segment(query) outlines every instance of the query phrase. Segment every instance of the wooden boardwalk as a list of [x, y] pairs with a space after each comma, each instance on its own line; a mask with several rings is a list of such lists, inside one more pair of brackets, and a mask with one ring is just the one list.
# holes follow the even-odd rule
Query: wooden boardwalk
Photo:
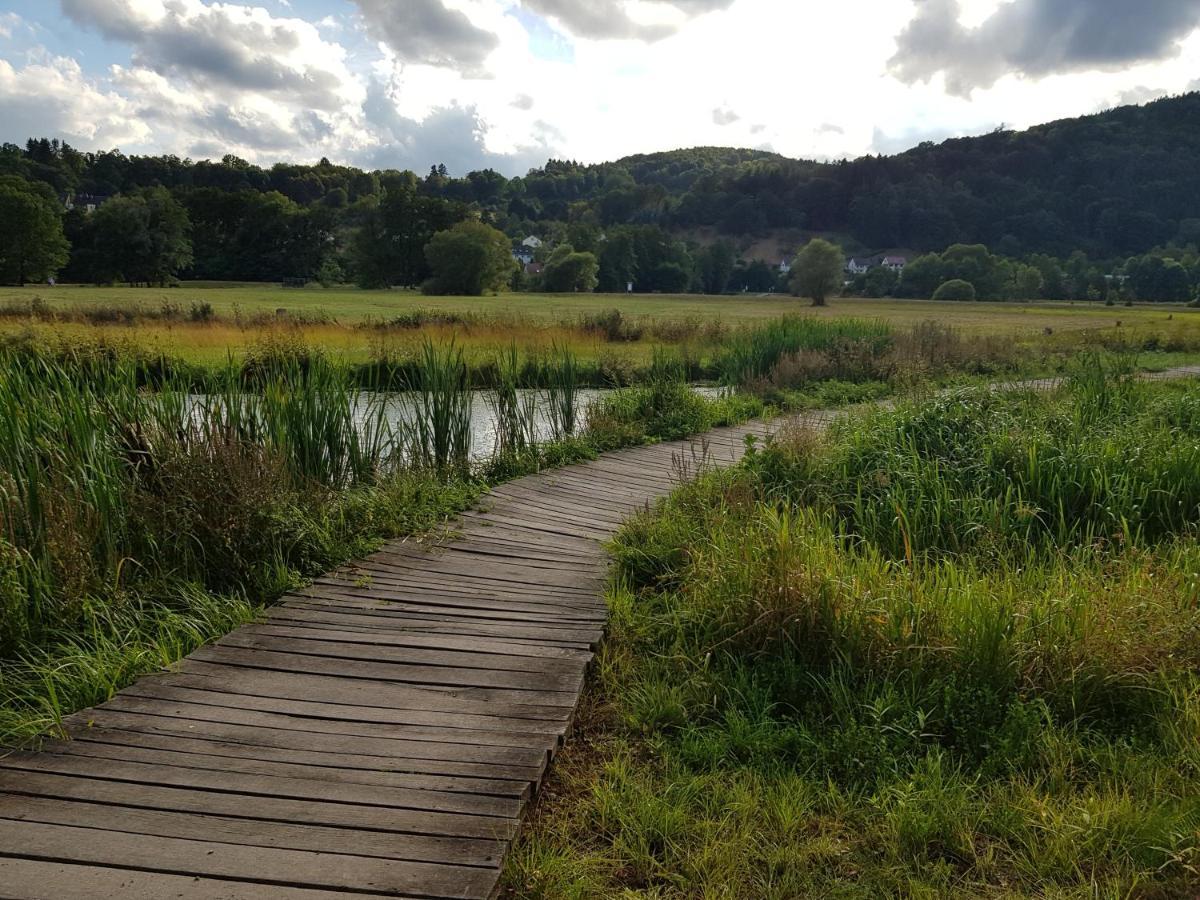
[[287, 596], [264, 617], [195, 652], [168, 673], [143, 678], [105, 704], [70, 717], [71, 740], [0, 758], [0, 897], [62, 899], [112, 897], [127, 900], [270, 898], [305, 900], [354, 896], [487, 899], [497, 891], [502, 858], [567, 731], [607, 615], [604, 598], [607, 560], [601, 544], [631, 512], [665, 493], [704, 456], [717, 465], [740, 458], [746, 434], [765, 434], [767, 425], [754, 424], [710, 432], [701, 443], [688, 441], [632, 449], [502, 485], [462, 518], [457, 533], [431, 552], [403, 540]]

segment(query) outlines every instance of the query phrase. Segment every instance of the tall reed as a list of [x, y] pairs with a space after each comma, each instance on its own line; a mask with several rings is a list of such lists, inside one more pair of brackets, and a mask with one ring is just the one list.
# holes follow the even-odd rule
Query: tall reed
[[519, 456], [534, 448], [537, 442], [537, 395], [531, 391], [522, 392], [519, 387], [522, 373], [520, 356], [514, 342], [498, 353], [495, 362], [496, 386], [488, 395], [488, 402], [495, 420], [495, 454], [499, 457]]
[[472, 433], [471, 410], [471, 396], [463, 350], [452, 340], [441, 348], [426, 338], [411, 390], [415, 392], [414, 426], [415, 436], [414, 451], [419, 463], [443, 473], [462, 472], [468, 468]]
[[581, 373], [577, 357], [569, 347], [555, 344], [545, 368], [546, 388], [546, 405], [553, 438], [560, 441], [575, 435], [579, 417], [578, 395], [581, 385]]
[[767, 377], [783, 356], [805, 350], [826, 350], [838, 343], [849, 342], [863, 342], [876, 353], [883, 352], [891, 339], [891, 329], [883, 322], [849, 318], [821, 319], [792, 315], [759, 325], [742, 328], [731, 335], [716, 363], [725, 384], [743, 384]]
[[60, 623], [71, 622], [94, 598], [120, 596], [132, 579], [183, 578], [214, 585], [230, 583], [255, 542], [267, 542], [282, 504], [297, 491], [334, 491], [374, 482], [397, 469], [403, 460], [404, 438], [387, 421], [380, 397], [360, 397], [341, 372], [326, 363], [298, 371], [276, 371], [260, 394], [243, 390], [233, 369], [212, 393], [197, 396], [170, 380], [153, 392], [140, 389], [137, 366], [117, 361], [105, 368], [77, 369], [60, 359], [3, 353], [0, 357], [0, 599], [0, 654]]

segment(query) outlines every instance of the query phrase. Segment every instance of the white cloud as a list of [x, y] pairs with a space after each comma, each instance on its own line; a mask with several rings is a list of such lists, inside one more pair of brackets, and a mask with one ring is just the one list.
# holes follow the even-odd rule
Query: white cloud
[[84, 76], [78, 63], [70, 58], [56, 57], [17, 68], [0, 58], [0, 120], [4, 125], [6, 140], [21, 140], [33, 136], [60, 136], [75, 144], [106, 147], [146, 138], [151, 130], [137, 116], [134, 104], [117, 92], [103, 89]]
[[[0, 141], [59, 134], [82, 146], [213, 155], [230, 151], [255, 161], [332, 159], [422, 169], [441, 161], [456, 172], [489, 165], [514, 175], [552, 155], [595, 162], [640, 152], [699, 145], [768, 146], [790, 156], [830, 158], [901, 149], [924, 138], [985, 132], [1000, 123], [1020, 127], [1136, 99], [1185, 90], [1200, 69], [1200, 34], [1179, 41], [1168, 31], [1166, 56], [1116, 66], [1109, 72], [990, 73], [975, 86], [970, 101], [949, 91], [957, 70], [937, 67], [906, 84], [888, 68], [909, 25], [948, 0], [844, 0], [837, 4], [784, 4], [774, 0], [654, 0], [586, 4], [581, 0], [356, 0], [357, 7], [313, 6], [309, 0], [282, 16], [257, 6], [203, 0], [61, 0], [72, 21], [106, 38], [120, 65], [88, 69], [36, 47], [11, 48], [0, 72]], [[956, 29], [982, 28], [1011, 6], [1036, 0], [960, 0]], [[587, 25], [586, 15], [616, 9], [618, 38]], [[83, 33], [76, 59], [103, 59], [98, 40]], [[0, 14], [0, 28], [20, 28]], [[25, 69], [11, 60], [19, 51]]]
[[206, 4], [196, 0], [62, 0], [65, 13], [80, 25], [97, 30], [106, 37], [132, 46], [132, 63], [164, 75], [174, 75], [203, 86], [230, 88], [269, 94], [324, 110], [332, 110], [361, 100], [362, 91], [345, 66], [343, 47], [323, 40], [315, 26], [301, 19], [274, 17], [263, 8], [219, 3]]
[[11, 38], [15, 29], [20, 26], [23, 22], [22, 18], [14, 12], [0, 13], [0, 37], [7, 38]]

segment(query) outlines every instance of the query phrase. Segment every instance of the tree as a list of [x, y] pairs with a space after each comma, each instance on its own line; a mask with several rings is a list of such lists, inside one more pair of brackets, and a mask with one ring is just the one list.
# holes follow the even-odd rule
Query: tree
[[[368, 201], [361, 226], [353, 239], [353, 256], [360, 286], [367, 287], [411, 286], [423, 283], [432, 274], [426, 249], [436, 232], [447, 230], [466, 217], [466, 207], [460, 203], [419, 193], [413, 180], [402, 175], [389, 175], [384, 181], [382, 197], [376, 202]], [[435, 168], [430, 177], [438, 178]]]
[[93, 253], [93, 280], [106, 282], [120, 280], [132, 283], [164, 283], [192, 263], [192, 247], [190, 239], [190, 222], [186, 211], [165, 188], [151, 188], [143, 194], [112, 199], [97, 209], [88, 223]]
[[898, 292], [902, 297], [925, 299], [930, 298], [939, 285], [946, 280], [945, 272], [941, 257], [937, 254], [925, 254], [909, 262], [903, 270]]
[[896, 290], [899, 282], [899, 275], [894, 269], [881, 265], [877, 265], [870, 268], [861, 278], [861, 289], [864, 296], [874, 298], [879, 298], [890, 295]]
[[64, 236], [62, 222], [53, 193], [44, 186], [36, 186], [16, 176], [0, 177], [0, 281], [24, 284], [30, 280], [43, 281], [55, 275], [68, 261], [69, 246]]
[[825, 306], [828, 297], [836, 294], [842, 286], [845, 261], [841, 249], [836, 245], [823, 239], [818, 238], [809, 242], [798, 254], [793, 262], [790, 282], [793, 295], [812, 298], [812, 306]]
[[722, 240], [702, 249], [697, 255], [696, 265], [701, 289], [706, 294], [723, 294], [727, 288], [734, 269], [736, 255], [732, 245]]
[[1034, 300], [1042, 297], [1044, 286], [1044, 279], [1041, 271], [1034, 266], [1019, 266], [1015, 270], [1014, 281], [1014, 299], [1023, 300]]
[[1185, 268], [1178, 261], [1151, 255], [1128, 259], [1125, 269], [1128, 279], [1128, 288], [1136, 299], [1150, 301], [1183, 301], [1191, 299], [1191, 280]]
[[479, 296], [488, 291], [497, 292], [507, 287], [516, 263], [511, 254], [510, 241], [504, 233], [479, 221], [464, 221], [449, 229], [435, 233], [424, 250], [433, 275], [421, 287], [426, 294]]
[[542, 279], [543, 290], [550, 292], [590, 292], [596, 288], [599, 262], [593, 253], [576, 251], [570, 244], [560, 244], [551, 254], [545, 264]]
[[601, 291], [610, 292], [624, 292], [630, 282], [636, 282], [638, 263], [633, 236], [628, 229], [615, 229], [601, 245], [599, 257], [598, 286]]

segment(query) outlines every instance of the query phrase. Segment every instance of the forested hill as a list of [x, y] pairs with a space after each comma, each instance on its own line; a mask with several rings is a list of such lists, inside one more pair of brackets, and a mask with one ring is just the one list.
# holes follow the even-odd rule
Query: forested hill
[[[920, 146], [902, 154], [831, 163], [795, 160], [759, 150], [699, 148], [636, 156], [595, 166], [556, 160], [511, 180], [489, 169], [451, 178], [442, 166], [420, 175], [409, 172], [371, 172], [332, 164], [256, 166], [230, 155], [218, 161], [193, 161], [172, 156], [128, 156], [118, 151], [83, 153], [51, 138], [0, 146], [0, 177], [17, 176], [62, 199], [74, 194], [77, 220], [82, 204], [163, 187], [186, 211], [194, 245], [189, 277], [273, 279], [312, 273], [387, 201], [406, 196], [405, 215], [428, 218], [428, 227], [476, 214], [516, 239], [530, 234], [561, 239], [572, 225], [600, 233], [617, 225], [654, 226], [681, 237], [706, 229], [727, 237], [742, 250], [768, 233], [832, 232], [850, 249], [939, 250], [953, 243], [981, 243], [1012, 258], [1041, 253], [1064, 257], [1081, 250], [1094, 260], [1117, 260], [1170, 242], [1200, 244], [1200, 94], [1191, 94], [1039, 126], [1022, 132], [1005, 131]], [[64, 222], [69, 242], [78, 250], [83, 221]], [[76, 251], [67, 275], [87, 261]]]

